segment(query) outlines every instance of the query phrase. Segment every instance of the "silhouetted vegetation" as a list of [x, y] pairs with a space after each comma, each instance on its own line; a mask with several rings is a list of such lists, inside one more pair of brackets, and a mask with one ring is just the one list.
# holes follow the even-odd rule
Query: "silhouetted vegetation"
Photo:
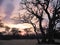
[[[58, 0], [56, 1], [56, 3], [55, 2], [53, 2], [54, 0], [31, 0], [29, 1], [29, 0], [22, 0], [22, 2], [20, 4], [22, 4], [23, 6], [22, 6], [22, 9], [24, 9], [27, 10], [32, 15], [36, 16], [38, 19], [39, 20], [39, 27], [40, 27], [40, 31], [41, 31], [43, 37], [42, 37], [42, 42], [46, 42], [46, 36], [44, 31], [45, 29], [47, 30], [47, 33], [48, 35], [47, 36], [48, 36], [48, 41], [49, 43], [51, 42], [51, 43], [54, 42], [54, 32], [55, 32], [54, 26], [55, 26], [55, 22], [58, 19], [58, 17], [60, 17], [58, 14], [58, 12], [60, 12], [59, 10], [60, 10], [60, 1]], [[43, 26], [42, 26], [42, 20], [47, 18], [48, 22], [45, 23], [49, 23], [47, 24], [48, 26], [45, 27], [43, 28]], [[47, 15], [47, 17], [43, 17], [44, 15]], [[38, 43], [41, 42], [38, 40]], [[46, 12], [44, 13], [44, 12]], [[44, 29], [44, 28], [46, 28]], [[51, 5], [52, 4], [52, 5]], [[25, 7], [24, 7], [25, 6]], [[45, 14], [46, 13], [46, 14]], [[48, 18], [47, 17], [48, 17]], [[35, 29], [36, 30], [36, 29]]]

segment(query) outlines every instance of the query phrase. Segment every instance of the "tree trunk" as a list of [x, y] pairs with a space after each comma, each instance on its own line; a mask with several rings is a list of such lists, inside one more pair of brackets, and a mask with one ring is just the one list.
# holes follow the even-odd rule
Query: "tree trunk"
[[40, 18], [39, 21], [40, 30], [42, 34], [42, 42], [46, 42], [46, 36], [43, 28], [42, 27], [41, 22], [42, 24], [42, 18]]
[[47, 29], [48, 35], [47, 34], [48, 38], [48, 42], [51, 43], [49, 42], [53, 43], [54, 41], [54, 28], [53, 30], [54, 26], [52, 23], [52, 20], [50, 20], [49, 25], [48, 31]]

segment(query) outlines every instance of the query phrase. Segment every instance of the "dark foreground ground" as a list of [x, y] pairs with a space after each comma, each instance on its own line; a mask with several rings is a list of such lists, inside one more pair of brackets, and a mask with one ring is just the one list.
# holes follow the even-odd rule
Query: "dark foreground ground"
[[27, 36], [29, 35], [25, 36], [15, 35], [10, 36], [12, 35], [4, 35], [6, 36], [0, 35], [0, 45], [60, 45], [60, 33], [56, 33], [58, 34], [55, 34], [55, 39], [54, 37], [55, 42], [51, 44], [50, 42], [50, 44], [46, 43], [43, 44], [43, 43], [38, 44], [36, 38], [39, 38], [41, 41], [42, 35], [38, 35], [38, 36], [33, 35]]
[[[60, 44], [37, 44], [37, 40], [35, 39], [29, 40], [31, 39], [24, 39], [20, 40], [21, 39], [17, 40], [0, 40], [0, 45], [60, 45]], [[60, 42], [60, 40], [55, 40], [56, 42]]]

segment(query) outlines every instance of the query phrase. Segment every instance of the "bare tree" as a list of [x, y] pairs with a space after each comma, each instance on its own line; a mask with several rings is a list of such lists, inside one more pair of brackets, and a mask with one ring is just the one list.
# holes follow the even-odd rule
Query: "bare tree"
[[[28, 23], [32, 25], [36, 34], [38, 36], [36, 24], [34, 22], [33, 24], [32, 20], [34, 17], [35, 16], [29, 13], [26, 14], [29, 16], [24, 15], [23, 17], [24, 21], [24, 23]], [[28, 34], [30, 32], [26, 30], [28, 30], [29, 29], [25, 30]], [[39, 42], [39, 40], [37, 36], [38, 44]], [[39, 21], [37, 19], [36, 23]]]
[[[36, 16], [39, 19], [39, 26], [42, 33], [42, 34], [43, 37], [42, 37], [42, 41], [44, 41], [45, 42], [47, 40], [45, 39], [45, 34], [43, 30], [45, 29], [42, 26], [41, 24], [42, 24], [42, 21], [44, 19], [43, 16], [47, 14], [47, 17], [48, 17], [48, 26], [46, 30], [47, 30], [48, 33], [48, 40], [49, 42], [53, 42], [54, 40], [53, 38], [54, 38], [54, 26], [55, 26], [55, 22], [58, 18], [57, 18], [59, 15], [58, 15], [58, 11], [60, 13], [60, 1], [59, 0], [22, 0], [20, 3], [20, 4], [24, 5], [22, 7], [23, 9], [26, 9], [28, 12], [30, 12], [32, 15]], [[44, 12], [46, 12], [44, 13]], [[47, 13], [45, 14], [45, 13]], [[44, 14], [44, 15], [43, 14]], [[52, 15], [51, 15], [52, 14]], [[38, 42], [39, 42], [39, 41]]]

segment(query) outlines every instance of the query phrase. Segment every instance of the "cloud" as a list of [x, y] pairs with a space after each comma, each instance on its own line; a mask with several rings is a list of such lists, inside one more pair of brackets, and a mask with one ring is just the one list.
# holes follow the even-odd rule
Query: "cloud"
[[3, 0], [0, 0], [0, 5], [2, 5]]
[[13, 11], [14, 11], [14, 7], [13, 3], [10, 3], [6, 4], [5, 11], [5, 13], [6, 15], [4, 19], [6, 20], [11, 18], [10, 17]]
[[[20, 13], [19, 8], [20, 7], [19, 5], [21, 0], [14, 0], [12, 1], [12, 0], [4, 0], [4, 2], [2, 3], [2, 8], [3, 8], [2, 10], [4, 11], [2, 13], [0, 12], [0, 14], [3, 17], [3, 21], [5, 21], [6, 22], [7, 21], [7, 22], [10, 22], [11, 19], [12, 17], [18, 17], [18, 13]], [[3, 16], [1, 14], [3, 14]], [[22, 13], [22, 10], [21, 13]], [[0, 10], [1, 11], [1, 10]], [[14, 20], [13, 21], [14, 21]]]

